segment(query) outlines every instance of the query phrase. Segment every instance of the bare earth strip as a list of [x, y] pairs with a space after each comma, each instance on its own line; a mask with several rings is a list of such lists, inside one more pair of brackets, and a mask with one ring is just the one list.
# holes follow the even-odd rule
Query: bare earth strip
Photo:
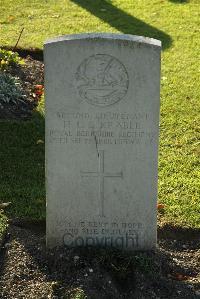
[[[116, 250], [95, 249], [89, 248], [87, 250], [82, 248], [76, 249], [57, 249], [47, 252], [45, 248], [45, 236], [43, 230], [36, 226], [27, 228], [11, 225], [9, 229], [8, 236], [1, 251], [0, 262], [0, 293], [2, 299], [27, 298], [37, 299], [48, 298], [87, 298], [95, 299], [102, 298], [128, 298], [136, 298], [140, 299], [145, 298], [179, 298], [186, 299], [199, 298], [200, 284], [200, 242], [196, 240], [187, 241], [183, 240], [161, 239], [156, 253], [122, 253]], [[83, 297], [75, 297], [79, 295]]]

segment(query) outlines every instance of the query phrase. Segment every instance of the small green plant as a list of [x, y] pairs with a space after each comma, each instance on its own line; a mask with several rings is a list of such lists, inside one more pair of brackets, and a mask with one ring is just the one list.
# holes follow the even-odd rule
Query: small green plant
[[41, 98], [38, 103], [37, 110], [43, 117], [45, 114], [45, 101], [44, 94], [42, 94]]
[[8, 225], [7, 222], [7, 218], [3, 212], [4, 211], [0, 210], [0, 242], [1, 244], [1, 239]]
[[3, 107], [3, 104], [9, 103], [16, 104], [19, 102], [24, 102], [24, 100], [26, 97], [26, 96], [23, 91], [22, 87], [18, 78], [13, 77], [10, 75], [6, 73], [2, 72], [0, 72], [0, 107]]
[[0, 70], [5, 70], [10, 66], [19, 64], [23, 63], [23, 60], [19, 57], [18, 53], [2, 49], [0, 49]]
[[134, 256], [134, 263], [137, 268], [144, 272], [144, 271], [148, 273], [152, 272], [153, 266], [153, 262], [152, 258], [147, 255], [143, 253], [138, 253], [138, 254]]
[[80, 288], [77, 288], [73, 290], [71, 294], [70, 299], [85, 299], [88, 297], [84, 294], [86, 293]]

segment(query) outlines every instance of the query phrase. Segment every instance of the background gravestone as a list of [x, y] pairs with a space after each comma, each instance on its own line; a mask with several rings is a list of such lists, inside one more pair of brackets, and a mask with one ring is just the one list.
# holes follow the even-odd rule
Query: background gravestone
[[75, 246], [84, 246], [89, 245], [115, 247], [134, 250], [155, 248], [156, 242], [156, 232], [157, 170], [158, 148], [160, 71], [160, 60], [161, 42], [156, 40], [137, 36], [109, 34], [81, 34], [79, 35], [69, 35], [46, 42], [45, 47], [46, 138], [47, 237], [47, 243], [49, 247], [60, 245]]

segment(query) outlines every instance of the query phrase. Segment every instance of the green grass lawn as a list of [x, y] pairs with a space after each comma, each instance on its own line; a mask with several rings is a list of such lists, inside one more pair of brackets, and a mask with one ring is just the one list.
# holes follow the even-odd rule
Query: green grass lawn
[[[19, 47], [26, 48], [42, 48], [45, 40], [51, 37], [66, 34], [84, 32], [120, 32], [154, 37], [163, 40], [162, 64], [160, 136], [159, 169], [159, 202], [166, 204], [161, 220], [178, 225], [188, 227], [200, 227], [200, 169], [199, 165], [200, 147], [200, 131], [199, 127], [200, 119], [199, 86], [200, 56], [199, 46], [200, 38], [199, 9], [198, 0], [185, 1], [181, 0], [117, 0], [113, 1], [107, 0], [37, 0], [33, 1], [21, 0], [4, 0], [1, 5], [0, 20], [0, 46], [6, 46], [13, 47], [22, 28], [25, 28], [19, 43]], [[11, 217], [45, 218], [44, 158], [44, 143], [37, 144], [37, 140], [44, 140], [44, 119], [40, 112], [36, 112], [32, 120], [24, 122], [1, 122], [0, 127], [1, 140], [0, 155], [1, 172], [0, 177], [0, 201], [8, 201], [12, 202], [6, 213]]]

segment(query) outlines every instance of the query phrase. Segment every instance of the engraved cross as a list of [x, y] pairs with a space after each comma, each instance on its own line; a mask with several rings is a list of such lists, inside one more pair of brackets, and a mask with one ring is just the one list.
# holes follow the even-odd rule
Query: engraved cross
[[104, 192], [104, 179], [107, 177], [118, 177], [122, 178], [123, 176], [123, 175], [122, 171], [118, 173], [115, 173], [105, 172], [104, 157], [104, 150], [100, 150], [99, 153], [98, 157], [99, 163], [99, 170], [96, 172], [85, 172], [81, 171], [81, 176], [84, 177], [98, 177], [99, 179], [99, 197], [101, 205], [101, 215], [99, 216], [105, 217], [104, 210], [104, 203], [105, 199]]

